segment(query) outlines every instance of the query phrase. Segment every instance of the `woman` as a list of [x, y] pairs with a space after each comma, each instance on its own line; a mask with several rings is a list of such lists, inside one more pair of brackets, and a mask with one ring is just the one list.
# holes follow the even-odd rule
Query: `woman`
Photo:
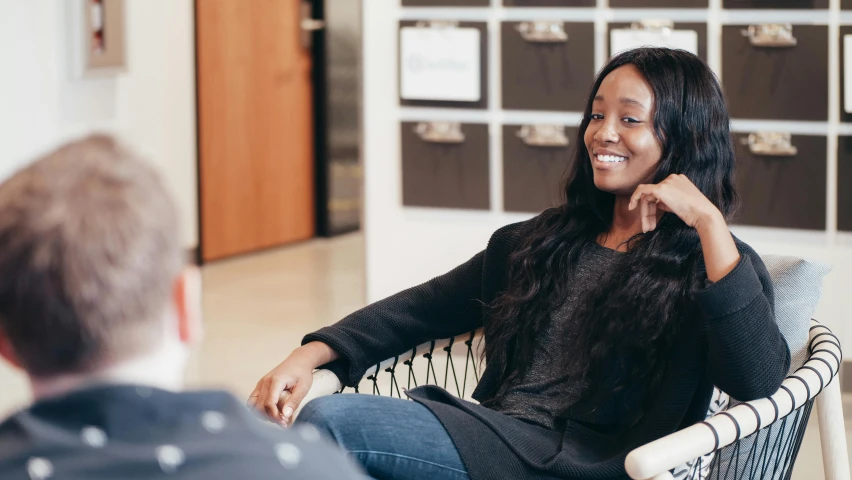
[[[310, 386], [312, 369], [321, 365], [331, 368], [347, 386], [358, 382], [369, 366], [429, 339], [448, 337], [484, 326], [487, 367], [473, 396], [480, 405], [459, 400], [438, 387], [426, 386], [407, 392], [414, 402], [363, 395], [340, 395], [318, 399], [306, 406], [298, 421], [317, 425], [360, 461], [369, 475], [381, 479], [624, 478], [624, 458], [631, 449], [703, 420], [714, 385], [742, 401], [768, 396], [778, 389], [789, 368], [790, 354], [773, 318], [773, 290], [764, 264], [750, 247], [731, 236], [726, 221], [737, 205], [733, 183], [734, 155], [724, 97], [715, 76], [701, 59], [682, 51], [645, 47], [611, 58], [592, 86], [565, 190], [566, 203], [529, 221], [501, 228], [493, 235], [486, 249], [449, 273], [360, 310], [332, 326], [306, 336], [302, 346], [259, 382], [249, 402], [278, 421], [286, 422]], [[283, 389], [292, 393], [279, 410], [278, 397]]]

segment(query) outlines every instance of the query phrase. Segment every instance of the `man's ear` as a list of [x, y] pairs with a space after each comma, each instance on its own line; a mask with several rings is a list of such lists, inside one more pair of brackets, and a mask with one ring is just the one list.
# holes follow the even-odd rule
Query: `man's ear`
[[178, 319], [179, 337], [182, 343], [188, 346], [192, 346], [201, 342], [203, 335], [203, 327], [201, 309], [201, 276], [198, 267], [191, 266], [184, 269], [174, 282], [173, 300]]
[[23, 368], [11, 343], [11, 341], [1, 327], [0, 330], [0, 356], [14, 367], [21, 369]]

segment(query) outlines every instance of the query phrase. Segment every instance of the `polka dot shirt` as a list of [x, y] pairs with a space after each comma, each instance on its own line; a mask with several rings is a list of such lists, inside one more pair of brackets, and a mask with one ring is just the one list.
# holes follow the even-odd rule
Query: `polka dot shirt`
[[256, 479], [365, 479], [363, 475], [345, 455], [324, 438], [314, 427], [307, 425], [286, 430], [262, 421], [230, 394], [217, 391], [174, 393], [146, 387], [122, 386], [100, 386], [41, 402], [5, 420], [0, 426], [0, 478], [28, 480], [105, 479], [196, 479], [201, 480], [230, 479], [243, 480]]

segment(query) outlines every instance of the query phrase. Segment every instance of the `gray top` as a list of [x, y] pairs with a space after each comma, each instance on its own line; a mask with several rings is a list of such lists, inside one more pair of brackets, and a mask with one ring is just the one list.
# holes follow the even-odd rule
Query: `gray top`
[[569, 346], [576, 337], [579, 327], [574, 317], [578, 301], [586, 290], [596, 287], [603, 273], [615, 267], [622, 253], [591, 242], [582, 250], [574, 271], [573, 280], [567, 291], [567, 295], [561, 307], [555, 310], [536, 344], [530, 368], [516, 381], [502, 385], [491, 408], [504, 414], [550, 429], [559, 428], [559, 419], [565, 419], [569, 408], [580, 399], [587, 387], [585, 383], [572, 378], [568, 373], [555, 370], [552, 366], [560, 359], [559, 351], [566, 340]]

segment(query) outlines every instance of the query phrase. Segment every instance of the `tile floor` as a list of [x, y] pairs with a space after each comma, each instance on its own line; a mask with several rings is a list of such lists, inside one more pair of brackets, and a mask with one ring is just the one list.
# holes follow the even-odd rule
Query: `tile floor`
[[[331, 323], [364, 304], [364, 240], [361, 234], [351, 234], [339, 238], [314, 241], [206, 265], [203, 269], [206, 336], [205, 344], [194, 354], [188, 377], [190, 385], [197, 387], [219, 387], [229, 389], [241, 397], [247, 396], [258, 379], [296, 347], [304, 333]], [[793, 477], [797, 480], [823, 480], [821, 452], [815, 412], [803, 444]], [[0, 363], [0, 418], [29, 401], [23, 377]], [[845, 399], [847, 412], [852, 408], [852, 395]], [[852, 422], [846, 421], [847, 435], [852, 434]]]

